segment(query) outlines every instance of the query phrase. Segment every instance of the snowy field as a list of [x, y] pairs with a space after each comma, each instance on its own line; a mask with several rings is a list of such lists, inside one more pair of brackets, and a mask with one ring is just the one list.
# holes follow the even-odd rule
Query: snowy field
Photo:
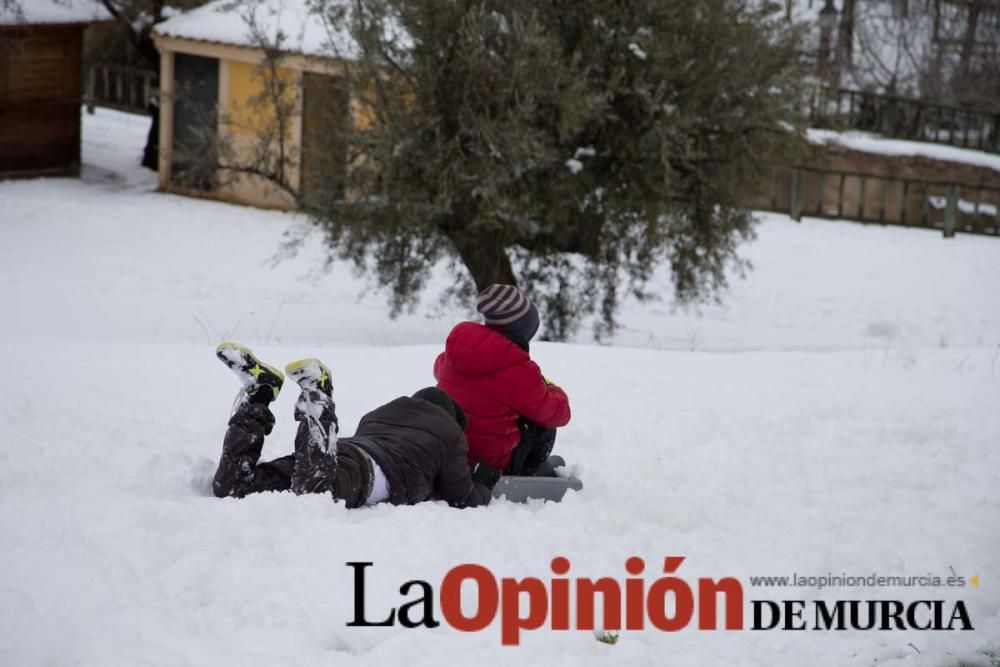
[[[137, 166], [147, 120], [103, 110], [84, 118], [84, 174], [79, 178], [0, 182], [0, 535], [0, 665], [509, 665], [947, 665], [1000, 663], [1000, 633], [1000, 241], [963, 235], [947, 241], [934, 232], [764, 216], [758, 239], [744, 250], [757, 267], [718, 304], [691, 313], [672, 310], [667, 273], [656, 280], [664, 301], [624, 309], [625, 328], [611, 346], [593, 346], [585, 328], [571, 345], [536, 344], [532, 354], [571, 397], [574, 415], [556, 449], [574, 464], [586, 488], [558, 505], [494, 504], [482, 510], [454, 511], [440, 504], [349, 511], [325, 498], [270, 494], [239, 500], [216, 500], [208, 489], [237, 381], [212, 355], [220, 339], [239, 339], [274, 364], [316, 355], [331, 365], [344, 434], [369, 408], [432, 383], [431, 364], [452, 324], [471, 313], [437, 306], [434, 294], [413, 314], [389, 321], [384, 300], [343, 266], [323, 274], [318, 248], [271, 266], [285, 232], [303, 224], [297, 216], [154, 193], [155, 177]], [[351, 561], [373, 561], [367, 603], [373, 618], [402, 603], [397, 588], [411, 578], [438, 584], [445, 571], [462, 562], [484, 563], [498, 576], [549, 578], [548, 561], [559, 554], [572, 560], [572, 576], [625, 578], [624, 559], [642, 555], [652, 580], [664, 555], [686, 555], [679, 577], [740, 577], [748, 599], [963, 599], [976, 630], [965, 632], [754, 632], [625, 632], [616, 646], [597, 643], [591, 632], [526, 631], [520, 647], [501, 647], [497, 624], [481, 632], [346, 627], [354, 610]], [[753, 575], [948, 575], [953, 572], [982, 582], [961, 589], [768, 589], [749, 586]], [[275, 405], [280, 424], [265, 446], [265, 458], [291, 451], [294, 392], [288, 389]]]

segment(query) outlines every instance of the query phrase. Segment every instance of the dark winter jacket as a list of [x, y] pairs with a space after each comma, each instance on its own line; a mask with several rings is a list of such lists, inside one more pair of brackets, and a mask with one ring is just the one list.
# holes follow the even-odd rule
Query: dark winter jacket
[[447, 337], [445, 350], [435, 361], [434, 374], [439, 387], [450, 395], [465, 411], [468, 419], [467, 434], [470, 464], [481, 461], [498, 470], [506, 470], [512, 453], [520, 438], [518, 418], [522, 416], [542, 428], [558, 428], [568, 423], [571, 415], [568, 397], [560, 387], [546, 383], [537, 364], [530, 359], [528, 352], [495, 330], [474, 322], [464, 322], [457, 325]]
[[[471, 479], [467, 456], [468, 444], [460, 426], [444, 409], [426, 400], [402, 396], [368, 413], [362, 418], [354, 436], [338, 439], [339, 461], [348, 449], [356, 447], [368, 454], [381, 468], [390, 486], [390, 502], [395, 505], [412, 504], [431, 499], [441, 499], [456, 507], [470, 507], [488, 504], [491, 498], [491, 489]], [[369, 481], [362, 489], [372, 487]]]

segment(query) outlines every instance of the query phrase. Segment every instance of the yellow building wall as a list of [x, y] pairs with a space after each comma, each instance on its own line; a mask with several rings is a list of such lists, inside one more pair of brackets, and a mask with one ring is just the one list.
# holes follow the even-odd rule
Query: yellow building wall
[[[220, 131], [228, 133], [231, 144], [237, 151], [252, 152], [259, 137], [277, 129], [275, 104], [265, 93], [266, 73], [257, 64], [233, 60], [222, 60], [220, 69], [222, 110], [220, 118]], [[221, 190], [225, 198], [248, 204], [265, 207], [294, 208], [294, 202], [289, 195], [264, 179], [248, 175], [240, 175], [237, 180]], [[277, 68], [277, 74], [286, 85], [284, 104], [292, 105], [293, 115], [286, 129], [286, 149], [293, 158], [297, 156], [301, 122], [298, 92], [300, 72], [289, 68]], [[298, 185], [298, 160], [294, 159], [288, 175], [293, 187]]]
[[[228, 61], [228, 95], [226, 101], [226, 107], [230, 131], [246, 134], [257, 134], [275, 122], [275, 104], [265, 92], [265, 84], [270, 73], [261, 66], [239, 61]], [[296, 101], [296, 90], [298, 74], [295, 70], [278, 67], [276, 71], [277, 77], [285, 87], [282, 105], [294, 105]]]
[[[260, 177], [242, 176], [234, 183], [211, 192], [188, 190], [179, 187], [171, 181], [171, 152], [173, 129], [173, 53], [181, 52], [219, 60], [219, 133], [228, 134], [234, 149], [251, 151], [259, 129], [273, 121], [273, 114], [260, 109], [253, 110], [252, 100], [263, 93], [263, 78], [259, 70], [260, 53], [241, 47], [174, 39], [156, 35], [156, 43], [161, 52], [161, 75], [163, 99], [169, 102], [161, 105], [160, 142], [160, 186], [164, 190], [269, 208], [294, 209], [294, 199]], [[293, 188], [298, 188], [301, 176], [299, 159], [302, 130], [301, 106], [301, 84], [303, 72], [335, 76], [341, 75], [342, 64], [292, 55], [284, 61], [286, 66], [279, 69], [279, 75], [291, 84], [289, 92], [296, 107], [289, 125], [288, 148], [294, 159], [289, 177]], [[357, 100], [351, 100], [352, 121], [363, 130], [372, 125], [372, 109]]]
[[354, 119], [355, 127], [359, 130], [363, 132], [371, 130], [374, 123], [374, 107], [375, 91], [373, 87], [369, 86], [358, 100], [357, 98], [351, 101], [352, 112]]

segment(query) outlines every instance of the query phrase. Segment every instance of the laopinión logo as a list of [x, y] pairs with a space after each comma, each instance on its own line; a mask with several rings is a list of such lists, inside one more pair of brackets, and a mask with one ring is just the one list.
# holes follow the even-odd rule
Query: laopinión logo
[[[743, 583], [734, 577], [700, 578], [692, 585], [676, 574], [686, 557], [669, 555], [663, 559], [662, 576], [649, 583], [642, 577], [647, 563], [636, 555], [625, 560], [625, 579], [609, 578], [568, 577], [572, 563], [561, 555], [550, 560], [551, 577], [499, 578], [483, 565], [466, 563], [450, 568], [441, 580], [438, 594], [429, 582], [417, 579], [404, 582], [398, 589], [405, 602], [380, 614], [375, 621], [368, 614], [365, 597], [367, 569], [375, 567], [373, 562], [346, 562], [354, 573], [354, 615], [347, 627], [401, 626], [409, 629], [440, 627], [439, 615], [452, 628], [467, 632], [483, 631], [499, 618], [502, 645], [519, 645], [522, 632], [548, 627], [552, 630], [594, 630], [599, 620], [601, 630], [645, 630], [647, 625], [664, 632], [675, 632], [691, 627], [705, 631], [778, 630], [800, 631], [885, 630], [974, 630], [963, 600], [921, 599], [906, 601], [895, 599], [782, 599], [749, 599], [750, 623], [748, 627]], [[473, 614], [463, 612], [463, 584], [475, 585]]]

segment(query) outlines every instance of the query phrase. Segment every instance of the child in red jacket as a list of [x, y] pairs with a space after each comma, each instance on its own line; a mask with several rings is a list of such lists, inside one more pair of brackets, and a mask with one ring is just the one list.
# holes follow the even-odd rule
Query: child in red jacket
[[477, 308], [484, 318], [484, 324], [465, 322], [456, 325], [447, 338], [445, 350], [435, 361], [434, 374], [440, 388], [449, 394], [465, 411], [468, 421], [466, 432], [469, 448], [469, 460], [477, 480], [494, 484], [501, 474], [518, 475], [550, 474], [551, 464], [545, 465], [554, 444], [555, 430], [570, 421], [569, 400], [564, 391], [543, 377], [539, 367], [529, 356], [529, 342], [539, 328], [539, 314], [534, 304], [516, 286], [496, 284], [481, 292], [477, 301]]

